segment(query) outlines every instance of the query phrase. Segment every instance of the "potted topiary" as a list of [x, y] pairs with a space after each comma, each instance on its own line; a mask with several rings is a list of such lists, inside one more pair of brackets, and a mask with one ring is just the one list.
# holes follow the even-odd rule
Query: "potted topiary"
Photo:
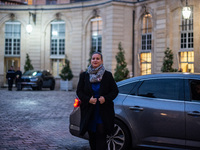
[[24, 72], [31, 70], [34, 70], [34, 68], [31, 63], [31, 61], [29, 57], [29, 55], [30, 54], [26, 53], [26, 59], [24, 67]]
[[60, 74], [59, 74], [61, 78], [60, 83], [60, 90], [64, 90], [68, 91], [73, 89], [72, 82], [73, 75], [72, 71], [70, 67], [70, 62], [66, 57], [65, 62], [65, 64], [62, 69]]
[[163, 61], [163, 65], [161, 69], [162, 72], [177, 72], [178, 70], [173, 68], [172, 65], [173, 67], [173, 60], [174, 56], [173, 58], [173, 53], [171, 49], [168, 47], [167, 48], [164, 53], [165, 55]]
[[127, 64], [125, 60], [125, 55], [124, 57], [125, 52], [122, 47], [121, 45], [121, 41], [118, 45], [118, 50], [119, 50], [116, 56], [115, 56], [117, 63], [115, 70], [114, 77], [115, 81], [117, 82], [128, 78], [129, 71], [127, 67]]

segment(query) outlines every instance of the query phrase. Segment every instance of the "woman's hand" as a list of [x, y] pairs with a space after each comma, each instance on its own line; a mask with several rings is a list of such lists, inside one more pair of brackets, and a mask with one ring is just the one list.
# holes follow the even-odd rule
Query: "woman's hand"
[[97, 98], [93, 98], [93, 96], [92, 96], [89, 101], [89, 103], [95, 105], [97, 101]]
[[101, 95], [99, 99], [101, 105], [102, 104], [105, 102], [105, 98], [102, 96]]

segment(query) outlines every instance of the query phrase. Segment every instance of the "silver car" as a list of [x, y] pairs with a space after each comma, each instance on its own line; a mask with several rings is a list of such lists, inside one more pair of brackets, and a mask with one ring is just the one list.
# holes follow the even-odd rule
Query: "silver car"
[[[111, 150], [126, 150], [130, 147], [143, 146], [148, 147], [167, 148], [177, 148], [200, 149], [200, 74], [176, 73], [156, 74], [134, 77], [117, 83], [119, 90], [119, 94], [114, 101], [115, 113], [115, 132], [112, 136], [107, 137], [108, 149]], [[79, 135], [80, 113], [80, 101], [77, 97], [74, 104], [74, 109], [70, 116], [70, 124], [69, 128], [72, 135], [80, 137]], [[87, 134], [81, 138], [88, 138]]]

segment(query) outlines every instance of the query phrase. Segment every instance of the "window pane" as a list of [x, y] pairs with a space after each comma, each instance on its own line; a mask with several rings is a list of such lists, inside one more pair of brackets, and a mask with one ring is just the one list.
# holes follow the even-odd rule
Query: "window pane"
[[63, 21], [53, 21], [51, 24], [51, 55], [65, 55], [65, 22]]
[[61, 72], [62, 69], [65, 62], [65, 60], [63, 59], [52, 59], [52, 74], [54, 77], [58, 77]]
[[189, 80], [190, 89], [191, 95], [190, 93], [191, 97], [191, 100], [195, 101], [199, 101], [200, 103], [200, 80]]
[[180, 55], [180, 65], [183, 73], [184, 72], [192, 72], [193, 74], [194, 70], [194, 51], [187, 51], [189, 52], [185, 51], [187, 52], [180, 52], [179, 57]]
[[60, 39], [59, 42], [59, 55], [64, 55], [65, 53], [65, 40], [64, 39]]
[[102, 21], [97, 22], [99, 23], [98, 28], [99, 26], [99, 31], [102, 31]]
[[153, 32], [152, 31], [152, 19], [150, 18], [152, 18], [150, 14], [147, 14], [143, 16], [142, 25], [142, 34], [145, 34]]
[[[138, 82], [132, 82], [134, 83], [130, 83], [119, 87], [118, 90], [119, 88], [119, 93], [124, 94], [129, 94], [133, 88], [134, 88], [137, 83]], [[132, 95], [136, 95], [134, 94], [132, 93]]]
[[98, 29], [97, 23], [99, 23], [97, 21], [93, 21], [92, 24], [92, 29], [93, 31], [97, 31]]
[[194, 62], [194, 52], [193, 51], [189, 51], [188, 54], [188, 62]]
[[193, 41], [193, 8], [191, 7], [190, 6], [191, 10], [191, 15], [189, 19], [184, 19], [182, 14], [182, 18], [181, 27], [182, 25], [181, 31], [182, 29], [181, 34], [181, 49], [187, 49], [185, 48], [193, 49], [193, 44], [194, 46]]
[[[182, 87], [182, 80], [178, 79], [154, 79], [150, 80], [145, 80], [141, 86], [140, 87], [138, 91], [138, 95], [141, 96], [155, 98], [170, 99], [175, 100], [179, 100], [180, 98], [180, 94], [184, 94], [182, 93], [180, 93], [180, 87]], [[161, 87], [163, 88], [160, 88]]]
[[141, 63], [140, 61], [141, 64], [141, 75], [151, 74], [151, 53], [141, 53], [140, 58]]
[[151, 34], [142, 34], [142, 50], [151, 50]]
[[17, 22], [6, 22], [5, 25], [5, 55], [15, 56], [19, 56], [20, 54], [20, 42], [21, 28], [21, 24], [20, 24]]
[[188, 71], [187, 72], [195, 73], [194, 72], [194, 65], [192, 64], [188, 64]]
[[91, 19], [91, 37], [92, 35], [91, 40], [91, 47], [93, 51], [97, 51], [101, 52], [102, 42], [102, 21], [101, 17], [98, 17]]

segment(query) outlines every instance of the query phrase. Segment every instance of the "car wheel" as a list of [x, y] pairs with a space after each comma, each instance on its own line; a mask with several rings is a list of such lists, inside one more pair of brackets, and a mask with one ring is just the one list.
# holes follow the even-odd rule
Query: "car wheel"
[[130, 144], [130, 136], [128, 128], [125, 125], [125, 124], [118, 120], [115, 120], [114, 130], [114, 134], [111, 136], [107, 136], [107, 138], [108, 150], [127, 150], [129, 148]]

